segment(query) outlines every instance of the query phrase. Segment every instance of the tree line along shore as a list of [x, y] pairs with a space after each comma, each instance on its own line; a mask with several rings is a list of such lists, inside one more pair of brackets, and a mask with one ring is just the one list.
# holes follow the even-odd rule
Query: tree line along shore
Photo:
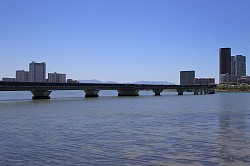
[[215, 90], [218, 92], [250, 92], [250, 86], [246, 84], [234, 85], [223, 84], [219, 84], [217, 85]]

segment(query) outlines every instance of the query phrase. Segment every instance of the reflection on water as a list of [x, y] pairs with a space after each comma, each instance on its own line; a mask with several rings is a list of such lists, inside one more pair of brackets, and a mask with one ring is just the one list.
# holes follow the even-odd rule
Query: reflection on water
[[229, 94], [223, 96], [223, 100], [221, 100], [221, 110], [219, 118], [219, 138], [218, 138], [220, 145], [220, 155], [223, 162], [230, 163], [238, 165], [242, 165], [245, 163], [250, 163], [250, 150], [248, 146], [250, 142], [249, 131], [249, 116], [250, 114], [248, 102], [249, 100], [248, 94], [244, 93], [240, 94], [229, 93]]
[[50, 100], [30, 100], [30, 94], [27, 94], [27, 99], [22, 100], [17, 96], [17, 100], [3, 100], [4, 94], [0, 100], [0, 165], [249, 165], [250, 161], [250, 102], [249, 104], [250, 94], [246, 93], [218, 93], [214, 95], [190, 95], [178, 96], [174, 93], [166, 94], [156, 97], [148, 93], [139, 97], [118, 97], [112, 93], [96, 98], [87, 99], [82, 97], [84, 93], [80, 92], [65, 95], [66, 91], [57, 94]]
[[246, 132], [248, 131], [245, 116], [246, 118], [246, 114], [242, 113], [237, 113], [235, 114], [223, 114], [220, 116], [219, 123], [220, 127], [219, 138], [218, 137], [220, 144], [220, 153], [221, 159], [225, 162], [241, 164], [245, 162], [250, 162], [250, 156], [249, 151], [250, 149], [245, 145], [250, 143], [249, 142], [249, 137]]

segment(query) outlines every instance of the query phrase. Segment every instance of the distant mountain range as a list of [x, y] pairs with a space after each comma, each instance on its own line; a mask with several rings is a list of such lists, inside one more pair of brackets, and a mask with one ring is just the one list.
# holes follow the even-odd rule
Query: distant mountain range
[[160, 85], [174, 85], [174, 83], [172, 83], [165, 81], [135, 81], [137, 82], [132, 82], [132, 84], [145, 84]]
[[[138, 81], [134, 82], [127, 82], [130, 84], [146, 84], [161, 85], [173, 85], [175, 84], [165, 81]], [[106, 81], [106, 82], [94, 79], [90, 80], [77, 80], [81, 83], [107, 83], [112, 84], [116, 84], [119, 82], [110, 81]]]
[[90, 80], [77, 80], [81, 83], [108, 83], [113, 84], [111, 83], [116, 84], [117, 84], [117, 82], [109, 81], [106, 82], [94, 79]]

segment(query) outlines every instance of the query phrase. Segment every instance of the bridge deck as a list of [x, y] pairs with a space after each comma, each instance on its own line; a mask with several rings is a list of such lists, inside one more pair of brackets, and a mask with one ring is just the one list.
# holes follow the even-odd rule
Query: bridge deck
[[202, 89], [215, 88], [215, 85], [158, 85], [138, 84], [117, 84], [97, 83], [43, 83], [23, 82], [4, 82], [0, 81], [0, 91], [25, 91], [46, 90], [90, 90], [94, 89], [99, 90], [122, 90], [127, 89], [148, 90], [165, 90], [169, 89], [184, 90], [193, 90]]
[[183, 95], [183, 91], [192, 91], [196, 94], [205, 94], [209, 93], [210, 94], [214, 93], [215, 85], [189, 85], [185, 86], [181, 85], [158, 85], [136, 84], [117, 84], [95, 83], [43, 83], [23, 82], [0, 82], [0, 91], [31, 91], [33, 95], [33, 99], [49, 99], [51, 91], [56, 90], [83, 90], [85, 93], [85, 97], [97, 97], [100, 90], [118, 90], [118, 96], [139, 96], [139, 90], [152, 90], [158, 97], [163, 90], [171, 89], [175, 89], [178, 93], [178, 95]]

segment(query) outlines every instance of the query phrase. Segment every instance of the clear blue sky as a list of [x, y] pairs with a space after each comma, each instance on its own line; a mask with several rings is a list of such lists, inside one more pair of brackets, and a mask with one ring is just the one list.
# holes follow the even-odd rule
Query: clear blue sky
[[[153, 81], [167, 81], [179, 84], [179, 70], [196, 70], [196, 77], [215, 77], [218, 81], [218, 51], [220, 47], [232, 47], [232, 55], [239, 54], [247, 56], [247, 64], [250, 64], [250, 0], [0, 0], [0, 77], [15, 77], [15, 71], [21, 69], [28, 70], [28, 64], [32, 61], [47, 63], [47, 72], [53, 72], [66, 73], [68, 78], [79, 79], [97, 79], [105, 81], [129, 82], [142, 80]], [[247, 73], [249, 74], [249, 67]]]

